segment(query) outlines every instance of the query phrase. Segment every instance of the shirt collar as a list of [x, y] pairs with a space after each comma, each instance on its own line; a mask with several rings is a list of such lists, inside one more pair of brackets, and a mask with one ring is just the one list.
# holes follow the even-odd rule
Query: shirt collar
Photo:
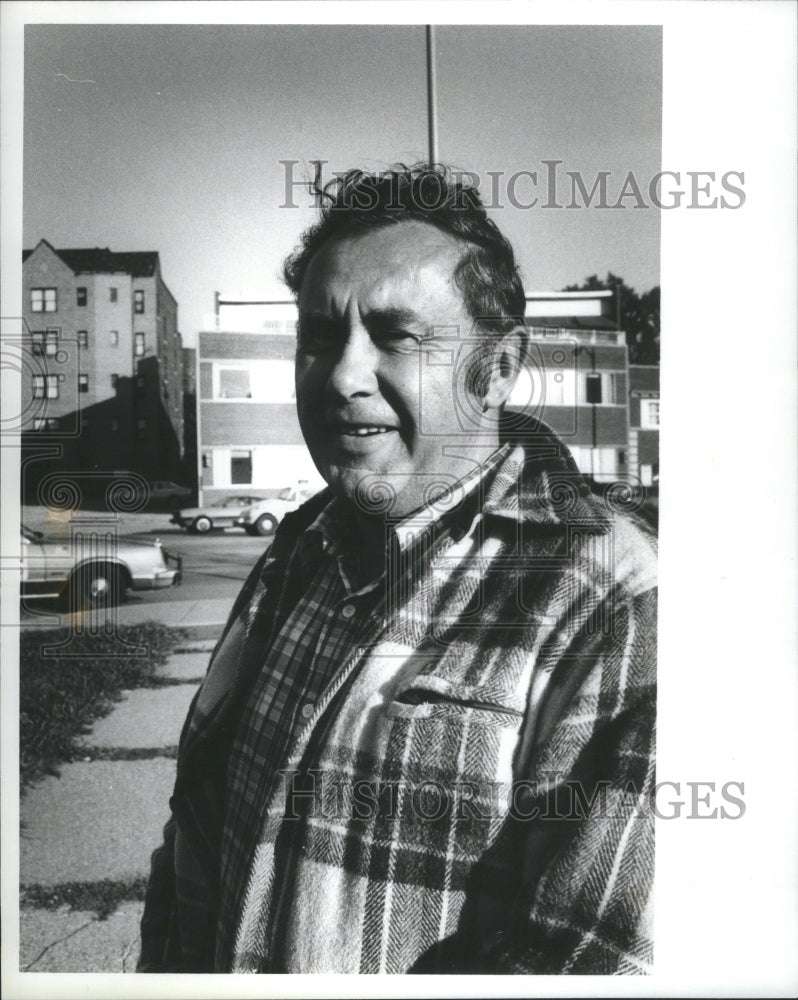
[[[443, 492], [437, 494], [426, 504], [390, 526], [388, 540], [398, 547], [399, 552], [408, 552], [424, 540], [437, 537], [456, 520], [456, 515], [479, 508], [472, 502], [483, 495], [488, 483], [510, 453], [512, 447], [503, 444], [484, 462]], [[335, 557], [347, 556], [357, 547], [358, 535], [349, 506], [337, 498], [333, 498], [305, 531], [304, 557], [310, 559], [313, 552], [319, 549]]]

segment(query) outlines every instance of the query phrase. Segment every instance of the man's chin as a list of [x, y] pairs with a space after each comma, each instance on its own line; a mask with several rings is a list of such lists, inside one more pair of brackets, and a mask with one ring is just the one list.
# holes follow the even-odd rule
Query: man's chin
[[324, 477], [333, 492], [338, 496], [350, 502], [360, 513], [371, 516], [379, 515], [386, 516], [396, 515], [402, 489], [407, 484], [395, 472], [379, 471], [373, 469], [342, 466], [331, 466], [324, 470]]

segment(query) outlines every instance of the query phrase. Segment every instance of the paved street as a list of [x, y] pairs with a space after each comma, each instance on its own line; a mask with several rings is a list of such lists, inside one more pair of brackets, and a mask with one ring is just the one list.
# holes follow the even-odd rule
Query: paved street
[[[120, 620], [145, 621], [150, 606], [213, 600], [227, 603], [228, 609], [252, 567], [269, 543], [269, 537], [252, 537], [235, 528], [203, 535], [193, 535], [170, 524], [166, 514], [120, 514], [118, 525], [119, 537], [159, 538], [167, 552], [183, 557], [183, 580], [181, 585], [162, 590], [128, 591], [126, 599], [119, 609]], [[41, 599], [26, 599], [21, 610], [22, 624], [31, 627], [41, 624], [52, 624], [65, 610], [56, 601]], [[32, 529], [69, 538], [69, 522], [46, 516], [41, 508], [25, 508], [22, 520]], [[177, 624], [176, 612], [165, 624]]]

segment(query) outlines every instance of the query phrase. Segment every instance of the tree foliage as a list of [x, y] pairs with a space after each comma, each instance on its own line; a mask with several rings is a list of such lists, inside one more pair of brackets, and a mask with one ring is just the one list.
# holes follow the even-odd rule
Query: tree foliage
[[[603, 281], [593, 274], [581, 284], [567, 286], [565, 291], [612, 289], [620, 299], [619, 319], [621, 329], [625, 331], [628, 345], [630, 363], [653, 365], [659, 364], [660, 356], [660, 287], [656, 286], [640, 295], [621, 278], [609, 272]], [[618, 297], [615, 301], [617, 310]]]

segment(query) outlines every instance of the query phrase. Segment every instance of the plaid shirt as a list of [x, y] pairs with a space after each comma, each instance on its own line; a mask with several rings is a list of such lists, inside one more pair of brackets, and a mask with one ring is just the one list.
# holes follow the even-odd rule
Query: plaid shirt
[[[503, 452], [499, 469], [450, 514], [418, 532], [417, 542], [397, 551], [384, 608], [372, 590], [362, 625], [342, 628], [321, 610], [337, 601], [331, 581], [313, 609], [303, 598], [320, 571], [309, 566], [306, 529], [318, 518], [325, 496], [284, 522], [273, 547], [245, 588], [184, 729], [173, 809], [164, 847], [156, 853], [142, 928], [142, 970], [348, 972], [448, 971], [597, 973], [646, 971], [651, 961], [649, 896], [653, 871], [653, 828], [649, 801], [654, 781], [654, 550], [650, 539], [629, 520], [589, 497], [566, 459], [535, 458], [534, 447]], [[311, 648], [329, 639], [336, 653], [284, 677], [284, 657], [307, 663]], [[303, 648], [302, 623], [312, 635]]]
[[[225, 817], [221, 849], [222, 913], [220, 935], [234, 922], [236, 903], [241, 897], [263, 821], [263, 808], [271, 794], [284, 778], [280, 770], [315, 707], [355, 650], [364, 652], [376, 627], [385, 627], [388, 603], [386, 574], [359, 587], [358, 536], [349, 511], [341, 502], [333, 499], [300, 539], [293, 558], [305, 580], [304, 594], [285, 620], [266, 654], [264, 666], [245, 705], [228, 766]], [[392, 549], [392, 565], [404, 568], [403, 576], [430, 557], [428, 541], [434, 533], [437, 548], [446, 544], [451, 507], [465, 503], [469, 494], [489, 479], [507, 452], [507, 445], [444, 496], [394, 526], [387, 524], [386, 549]], [[395, 579], [392, 597], [402, 588]]]

